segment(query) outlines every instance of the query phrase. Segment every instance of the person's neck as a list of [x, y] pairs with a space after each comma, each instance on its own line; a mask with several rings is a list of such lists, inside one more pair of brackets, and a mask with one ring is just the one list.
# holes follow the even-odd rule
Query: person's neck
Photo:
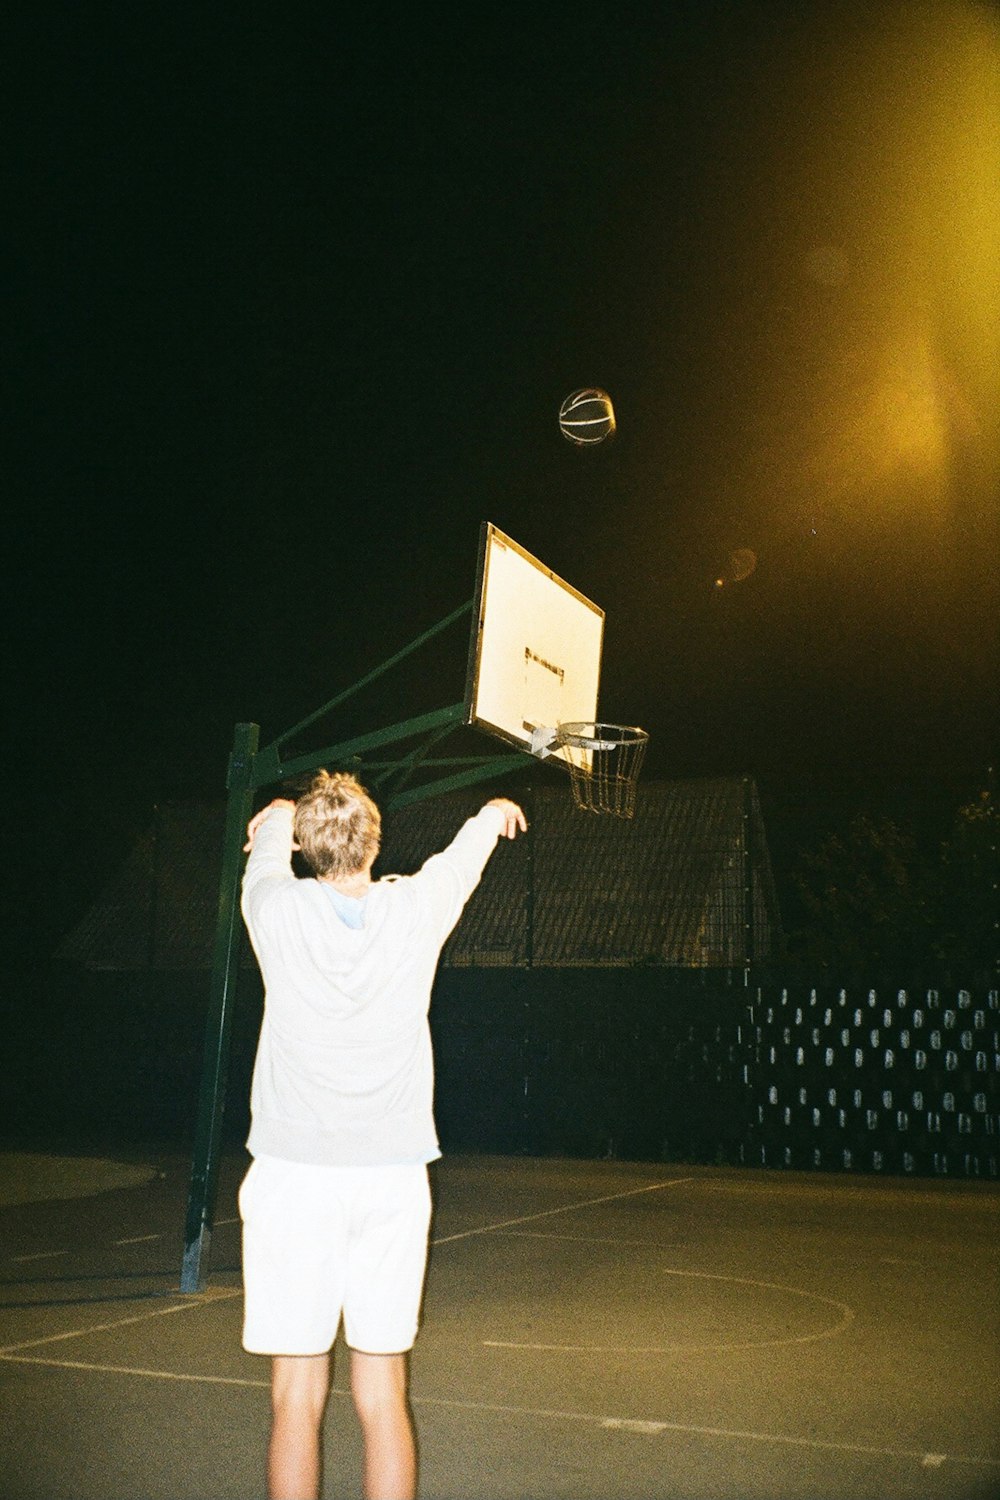
[[319, 876], [318, 879], [332, 886], [339, 892], [344, 895], [355, 898], [361, 898], [366, 894], [371, 884], [371, 877], [370, 870], [365, 870], [341, 877], [325, 876]]

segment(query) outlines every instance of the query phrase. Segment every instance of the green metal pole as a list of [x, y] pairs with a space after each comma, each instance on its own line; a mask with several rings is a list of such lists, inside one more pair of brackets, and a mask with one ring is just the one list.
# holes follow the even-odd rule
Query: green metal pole
[[180, 1290], [185, 1293], [200, 1292], [204, 1287], [212, 1239], [233, 1011], [242, 934], [239, 899], [245, 829], [252, 813], [254, 756], [259, 742], [259, 730], [256, 724], [236, 725], [227, 781], [228, 792], [217, 920], [200, 1096], [187, 1213]]

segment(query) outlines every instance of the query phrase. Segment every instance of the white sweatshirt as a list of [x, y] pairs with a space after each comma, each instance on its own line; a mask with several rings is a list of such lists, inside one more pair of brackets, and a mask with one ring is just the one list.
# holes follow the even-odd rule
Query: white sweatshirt
[[440, 1155], [433, 1117], [433, 1062], [427, 1012], [440, 951], [477, 884], [504, 825], [504, 813], [487, 805], [464, 825], [450, 845], [410, 877], [389, 876], [373, 883], [365, 899], [363, 927], [353, 930], [337, 915], [324, 882], [296, 878], [291, 868], [293, 810], [274, 807], [256, 833], [243, 881], [242, 909], [264, 981], [265, 1006], [252, 1083], [249, 1152], [305, 1163], [345, 1165], [380, 1165], [427, 1162]]

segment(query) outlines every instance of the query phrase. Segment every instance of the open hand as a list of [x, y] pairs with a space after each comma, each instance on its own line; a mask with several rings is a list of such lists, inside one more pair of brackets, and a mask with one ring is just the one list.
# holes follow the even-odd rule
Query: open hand
[[504, 798], [493, 798], [485, 805], [499, 808], [505, 816], [505, 825], [502, 831], [502, 836], [511, 839], [515, 838], [518, 831], [525, 832], [527, 828], [527, 821], [523, 810], [511, 800]]

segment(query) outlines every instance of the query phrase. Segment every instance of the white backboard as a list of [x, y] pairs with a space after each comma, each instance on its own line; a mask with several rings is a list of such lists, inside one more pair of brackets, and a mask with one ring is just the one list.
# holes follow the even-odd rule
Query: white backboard
[[596, 721], [605, 612], [490, 523], [483, 523], [466, 695], [466, 722], [523, 748], [532, 749], [532, 730], [554, 727], [564, 722]]

